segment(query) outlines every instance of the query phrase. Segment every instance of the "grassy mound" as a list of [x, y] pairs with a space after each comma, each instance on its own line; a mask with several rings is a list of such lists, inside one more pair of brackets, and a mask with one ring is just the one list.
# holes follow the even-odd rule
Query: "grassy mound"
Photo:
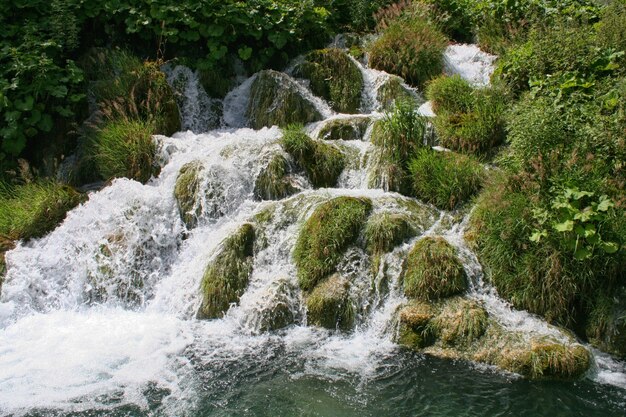
[[277, 125], [283, 127], [295, 123], [307, 123], [321, 120], [321, 116], [312, 103], [303, 97], [295, 81], [285, 74], [271, 70], [266, 70], [259, 73], [252, 86], [250, 98], [246, 113], [250, 126], [256, 129]]
[[465, 81], [458, 76], [450, 77], [440, 77], [430, 82], [427, 91], [427, 96], [433, 103], [433, 108], [437, 114], [433, 121], [434, 127], [440, 142], [444, 146], [453, 150], [476, 154], [485, 154], [503, 141], [505, 136], [504, 125], [505, 97], [500, 90], [493, 88], [474, 89]]
[[361, 72], [356, 64], [342, 50], [335, 48], [330, 48], [311, 52], [306, 55], [304, 62], [296, 67], [295, 76], [309, 79], [311, 89], [314, 94], [327, 100], [335, 111], [342, 113], [357, 113], [361, 103], [361, 95], [364, 84]]
[[400, 322], [398, 338], [398, 343], [403, 346], [417, 350], [430, 345], [435, 341], [430, 328], [430, 321], [436, 316], [436, 310], [431, 304], [413, 300], [409, 304], [403, 307], [399, 312], [399, 318]]
[[315, 325], [331, 329], [349, 330], [353, 325], [354, 321], [354, 308], [349, 297], [349, 282], [343, 278], [338, 274], [334, 274], [317, 285], [306, 299], [308, 325]]
[[412, 183], [413, 195], [418, 198], [434, 205], [441, 209], [451, 210], [475, 195], [481, 188], [485, 174], [482, 165], [470, 157], [450, 152], [440, 152], [424, 148], [417, 151], [414, 158], [409, 162], [410, 179]]
[[305, 171], [309, 179], [314, 187], [333, 187], [336, 183], [339, 176], [343, 170], [345, 165], [345, 157], [337, 147], [313, 140], [303, 131], [301, 126], [292, 125], [283, 131], [282, 146]]
[[326, 140], [362, 140], [371, 122], [370, 117], [355, 117], [348, 119], [335, 119], [325, 124], [320, 131], [318, 138]]
[[445, 305], [441, 312], [431, 323], [431, 329], [445, 346], [468, 346], [477, 340], [485, 333], [488, 322], [488, 314], [482, 306], [477, 302], [461, 298], [455, 298]]
[[373, 255], [391, 251], [393, 248], [416, 234], [416, 230], [412, 226], [407, 216], [400, 214], [386, 212], [382, 213], [377, 213], [369, 218], [364, 228], [365, 241], [368, 252]]
[[446, 46], [446, 37], [426, 20], [418, 19], [399, 20], [392, 23], [370, 47], [370, 64], [373, 68], [385, 71], [400, 76], [409, 83], [417, 87], [422, 87], [425, 82], [441, 73], [443, 68], [443, 53]]
[[402, 84], [402, 79], [395, 76], [391, 76], [377, 89], [377, 99], [383, 109], [388, 111], [393, 109], [397, 102], [403, 101], [413, 103], [413, 105], [417, 105], [418, 103], [416, 95], [414, 94]]
[[255, 182], [254, 194], [257, 199], [264, 200], [280, 200], [293, 194], [298, 191], [293, 185], [289, 177], [289, 164], [284, 155], [276, 154], [270, 160], [267, 166], [261, 170]]
[[425, 300], [434, 300], [447, 297], [464, 292], [467, 288], [467, 280], [465, 272], [454, 248], [441, 237], [427, 237], [418, 241], [408, 254], [403, 276], [404, 292], [407, 297]]
[[107, 122], [102, 128], [98, 130], [95, 136], [93, 145], [94, 149], [94, 160], [98, 171], [103, 178], [108, 179], [126, 177], [145, 183], [159, 171], [156, 162], [156, 146], [152, 139], [154, 127], [151, 123], [144, 122], [137, 120], [120, 120]]
[[53, 181], [38, 181], [14, 187], [3, 186], [0, 197], [0, 235], [11, 240], [27, 239], [41, 237], [56, 228], [64, 219], [67, 212], [83, 201], [83, 196], [72, 188]]
[[371, 210], [371, 201], [352, 197], [338, 197], [320, 205], [306, 222], [300, 231], [294, 251], [294, 258], [298, 273], [298, 279], [302, 290], [310, 290], [322, 279], [335, 271], [336, 266], [348, 246], [356, 240], [363, 225]]
[[202, 304], [197, 314], [197, 318], [204, 319], [218, 318], [226, 313], [231, 303], [236, 303], [245, 290], [253, 267], [253, 249], [255, 233], [252, 224], [244, 224], [232, 235], [222, 242], [220, 252], [207, 267], [202, 280], [201, 291], [203, 297]]

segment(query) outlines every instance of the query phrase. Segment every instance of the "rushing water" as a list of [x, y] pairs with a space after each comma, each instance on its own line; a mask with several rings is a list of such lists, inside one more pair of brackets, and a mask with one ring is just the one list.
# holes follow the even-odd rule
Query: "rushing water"
[[[338, 269], [353, 282], [350, 296], [358, 306], [355, 330], [347, 334], [306, 326], [306, 317], [290, 254], [300, 227], [318, 204], [335, 196], [347, 195], [371, 197], [375, 212], [403, 212], [403, 196], [367, 187], [371, 148], [368, 131], [362, 141], [337, 141], [350, 160], [335, 189], [312, 190], [305, 177], [294, 178], [302, 192], [279, 203], [253, 200], [254, 179], [272, 155], [279, 151], [280, 129], [246, 129], [245, 108], [254, 76], [226, 96], [221, 129], [205, 131], [218, 121], [214, 103], [199, 86], [198, 77], [186, 68], [167, 68], [169, 79], [184, 96], [182, 104], [183, 124], [188, 130], [170, 138], [158, 137], [162, 169], [159, 177], [144, 185], [124, 178], [91, 195], [88, 202], [69, 213], [64, 223], [48, 236], [22, 245], [6, 255], [9, 269], [0, 300], [0, 415], [33, 416], [597, 416], [622, 416], [626, 410], [626, 375], [624, 364], [595, 351], [596, 366], [585, 379], [575, 382], [532, 382], [476, 364], [441, 360], [404, 351], [394, 343], [394, 312], [405, 300], [398, 283], [403, 255], [418, 238], [385, 255], [386, 274], [392, 277], [388, 291], [379, 291], [384, 273], [371, 280], [367, 256], [356, 248], [351, 249]], [[200, 302], [199, 285], [204, 269], [223, 239], [241, 224], [266, 209], [275, 213], [263, 232], [268, 245], [256, 253], [249, 286], [238, 305], [231, 308], [223, 319], [208, 321], [194, 319]], [[439, 234], [456, 246], [472, 281], [470, 296], [479, 300], [502, 325], [529, 334], [559, 335], [558, 331], [528, 313], [512, 310], [482, 279], [481, 267], [462, 239], [467, 216], [453, 216], [423, 205], [421, 236]], [[202, 185], [212, 196], [202, 201], [198, 227], [188, 231], [182, 222], [172, 193], [180, 167], [197, 159], [204, 165]], [[458, 73], [478, 85], [486, 84], [493, 59], [470, 46], [453, 46], [447, 51], [447, 71]], [[375, 91], [389, 75], [360, 66], [366, 82], [362, 112], [367, 116], [380, 117]], [[279, 300], [288, 304], [296, 323], [280, 331], [262, 332], [267, 310]], [[336, 114], [301, 83], [302, 94], [310, 98], [327, 120], [348, 117]], [[306, 128], [315, 137], [324, 121]]]

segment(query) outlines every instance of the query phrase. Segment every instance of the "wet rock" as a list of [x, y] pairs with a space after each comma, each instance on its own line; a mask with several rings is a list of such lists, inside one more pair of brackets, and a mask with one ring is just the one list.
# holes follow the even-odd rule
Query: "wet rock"
[[318, 138], [325, 140], [362, 140], [371, 122], [371, 117], [353, 117], [346, 119], [334, 119], [326, 123], [319, 132]]
[[338, 274], [334, 274], [317, 285], [306, 299], [308, 324], [315, 325], [331, 329], [349, 330], [353, 325], [354, 321], [354, 308], [349, 297], [349, 290], [350, 286], [349, 282]]
[[294, 184], [294, 180], [290, 173], [289, 164], [286, 158], [280, 154], [274, 154], [271, 158], [267, 166], [262, 169], [255, 182], [254, 194], [257, 199], [264, 200], [279, 200], [294, 194], [299, 191], [298, 187]]

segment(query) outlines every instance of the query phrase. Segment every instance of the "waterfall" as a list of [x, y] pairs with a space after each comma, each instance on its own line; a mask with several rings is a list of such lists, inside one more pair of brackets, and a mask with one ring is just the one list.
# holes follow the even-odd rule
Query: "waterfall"
[[[160, 399], [164, 415], [183, 415], [206, 385], [228, 371], [224, 366], [251, 357], [262, 363], [274, 356], [296, 357], [305, 373], [333, 381], [346, 373], [368, 379], [399, 350], [393, 339], [397, 330], [396, 312], [406, 301], [400, 282], [404, 258], [414, 243], [426, 236], [441, 235], [457, 249], [471, 282], [470, 296], [480, 302], [503, 326], [529, 334], [560, 336], [557, 330], [529, 313], [515, 311], [484, 281], [481, 266], [463, 238], [468, 216], [455, 216], [395, 193], [369, 187], [368, 180], [372, 157], [371, 124], [361, 141], [325, 141], [339, 146], [348, 160], [335, 188], [312, 189], [306, 178], [297, 177], [301, 192], [280, 201], [258, 201], [254, 196], [255, 180], [271, 156], [280, 152], [281, 130], [276, 127], [253, 130], [246, 127], [246, 108], [255, 76], [250, 77], [228, 94], [222, 103], [207, 96], [199, 83], [198, 74], [183, 66], [165, 67], [169, 81], [180, 95], [184, 130], [170, 137], [156, 136], [162, 173], [144, 185], [128, 179], [117, 179], [100, 191], [90, 192], [88, 201], [72, 211], [58, 228], [43, 238], [21, 243], [6, 255], [8, 270], [0, 298], [0, 412], [16, 413], [36, 407], [69, 410], [105, 409], [121, 404], [132, 404], [145, 411], [154, 395]], [[374, 213], [408, 213], [407, 204], [413, 201], [423, 214], [417, 236], [382, 257], [378, 272], [372, 275], [370, 261], [363, 250], [352, 246], [337, 269], [352, 282], [349, 298], [357, 307], [354, 331], [346, 333], [307, 326], [306, 307], [297, 280], [292, 253], [300, 228], [319, 205], [339, 195], [371, 198]], [[271, 220], [260, 228], [265, 244], [255, 250], [252, 273], [246, 291], [221, 319], [204, 321], [194, 318], [201, 303], [200, 283], [208, 262], [216, 256], [220, 243], [243, 223], [253, 221], [264, 213], [271, 213]], [[381, 118], [376, 90], [389, 75], [368, 68], [357, 62], [366, 82], [361, 115], [336, 114], [321, 98], [313, 96], [305, 83], [298, 82], [302, 95], [314, 102], [324, 121], [307, 125], [307, 132], [316, 139], [323, 125], [331, 121], [360, 117]], [[190, 230], [181, 219], [173, 191], [181, 168], [190, 163], [202, 165], [197, 225]], [[478, 84], [487, 83], [494, 59], [475, 51], [474, 46], [463, 45], [447, 48], [447, 71], [458, 73]], [[595, 352], [599, 381], [626, 388], [624, 368], [607, 356]], [[294, 324], [274, 332], [266, 332], [267, 313], [278, 302], [285, 304]], [[215, 107], [224, 106], [221, 122]]]

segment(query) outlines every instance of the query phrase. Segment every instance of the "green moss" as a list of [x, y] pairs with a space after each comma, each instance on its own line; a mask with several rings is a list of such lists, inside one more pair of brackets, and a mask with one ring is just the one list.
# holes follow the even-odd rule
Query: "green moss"
[[434, 338], [431, 331], [430, 321], [435, 317], [436, 311], [429, 303], [420, 302], [413, 299], [409, 304], [403, 307], [399, 312], [399, 318], [400, 324], [397, 342], [401, 345], [416, 350], [421, 349], [434, 343]]
[[426, 20], [417, 18], [417, 19], [402, 20], [391, 23], [379, 38], [370, 45], [370, 65], [374, 68], [398, 75], [414, 86], [422, 87], [426, 81], [441, 73], [443, 68], [443, 53], [446, 46], [446, 37]]
[[380, 188], [386, 191], [393, 191], [408, 194], [409, 188], [409, 184], [407, 174], [402, 164], [388, 160], [384, 152], [378, 151], [373, 155], [374, 160], [373, 167], [369, 174], [368, 183], [370, 188]]
[[288, 175], [289, 171], [289, 163], [283, 155], [275, 154], [271, 159], [266, 167], [261, 170], [255, 182], [254, 194], [257, 199], [264, 200], [279, 200], [289, 196], [299, 191], [292, 183]]
[[37, 181], [14, 187], [3, 186], [0, 192], [0, 234], [10, 240], [28, 239], [41, 237], [56, 228], [64, 219], [67, 212], [75, 207], [84, 200], [84, 196], [80, 194], [71, 187], [52, 181]]
[[349, 330], [353, 325], [354, 321], [354, 308], [349, 297], [349, 291], [350, 285], [348, 281], [342, 278], [338, 273], [327, 278], [322, 282], [317, 285], [306, 299], [308, 324], [315, 325], [331, 329]]
[[310, 290], [322, 279], [335, 271], [336, 266], [348, 246], [356, 240], [365, 221], [371, 210], [371, 201], [367, 199], [362, 199], [351, 197], [338, 197], [320, 205], [306, 222], [300, 232], [294, 250], [294, 258], [298, 273], [298, 278], [301, 289]]
[[304, 133], [301, 126], [293, 125], [285, 129], [283, 135], [281, 143], [283, 147], [306, 172], [309, 179], [314, 187], [333, 187], [336, 183], [339, 176], [343, 170], [345, 165], [345, 158], [341, 151], [336, 147], [319, 141], [315, 141]]
[[226, 313], [231, 303], [237, 303], [247, 286], [253, 267], [253, 249], [255, 233], [252, 225], [247, 223], [243, 225], [232, 235], [223, 241], [219, 252], [205, 270], [201, 286], [201, 292], [203, 296], [202, 304], [196, 316], [201, 319], [219, 318]]
[[197, 225], [197, 220], [201, 213], [201, 207], [199, 203], [200, 181], [199, 174], [204, 168], [201, 162], [196, 161], [185, 164], [180, 170], [176, 182], [174, 190], [174, 196], [177, 202], [180, 214], [183, 221], [190, 230]]
[[432, 320], [431, 325], [432, 330], [445, 346], [469, 346], [481, 337], [485, 332], [489, 318], [488, 314], [482, 306], [475, 301], [458, 297], [447, 302], [442, 311]]
[[485, 171], [481, 164], [470, 157], [450, 152], [440, 152], [424, 148], [417, 151], [414, 158], [410, 161], [409, 168], [413, 194], [416, 197], [426, 202], [431, 203], [441, 209], [451, 210], [475, 195], [481, 189], [485, 175]]
[[151, 137], [155, 127], [151, 124], [137, 120], [119, 120], [106, 123], [96, 134], [94, 140], [94, 160], [98, 171], [103, 178], [108, 179], [126, 177], [145, 183], [154, 175], [158, 173], [158, 167], [156, 163], [156, 146]]
[[291, 308], [291, 303], [296, 297], [296, 289], [287, 279], [279, 278], [269, 293], [265, 295], [269, 301], [269, 308], [265, 309], [260, 312], [260, 319], [259, 328], [262, 332], [278, 330], [288, 326], [294, 322], [295, 316]]
[[312, 92], [316, 95], [326, 99], [334, 110], [341, 113], [357, 113], [361, 103], [361, 95], [364, 83], [362, 75], [357, 65], [342, 50], [335, 48], [330, 48], [311, 52], [306, 55], [304, 62], [296, 67], [295, 76], [309, 79]]
[[433, 110], [436, 114], [439, 110], [455, 113], [459, 112], [464, 113], [471, 109], [473, 101], [473, 89], [469, 83], [458, 75], [448, 76], [443, 75], [432, 80], [428, 83], [426, 90], [426, 98], [431, 101]]
[[626, 359], [626, 288], [622, 288], [612, 292], [611, 295], [601, 294], [595, 300], [592, 311], [590, 313], [585, 329], [586, 336], [592, 345], [602, 350]]
[[295, 123], [307, 123], [322, 120], [321, 116], [312, 103], [303, 97], [295, 81], [285, 74], [271, 70], [259, 72], [251, 88], [251, 95], [246, 113], [251, 127], [258, 129], [275, 125], [284, 126]]
[[416, 107], [418, 104], [417, 96], [414, 93], [404, 86], [401, 78], [395, 76], [391, 76], [377, 89], [377, 99], [383, 110], [393, 110], [396, 102], [403, 101], [412, 103]]
[[393, 248], [416, 234], [416, 231], [410, 223], [408, 216], [394, 213], [385, 212], [375, 214], [370, 217], [366, 224], [364, 232], [366, 245], [367, 249], [370, 254], [379, 254], [391, 251]]
[[335, 119], [328, 122], [322, 127], [318, 136], [319, 139], [330, 140], [362, 140], [371, 122], [370, 117], [353, 117], [355, 118], [343, 119]]
[[403, 278], [405, 296], [425, 300], [433, 300], [447, 297], [464, 292], [467, 288], [467, 278], [461, 262], [457, 256], [454, 248], [441, 237], [427, 237], [422, 239], [412, 248], [407, 257]]

